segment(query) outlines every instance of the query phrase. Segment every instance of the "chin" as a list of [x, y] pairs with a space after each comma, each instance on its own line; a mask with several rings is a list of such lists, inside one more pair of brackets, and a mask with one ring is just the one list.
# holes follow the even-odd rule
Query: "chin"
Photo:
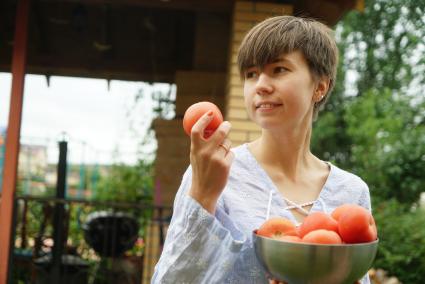
[[261, 120], [263, 121], [257, 121], [256, 124], [264, 130], [268, 130], [269, 131], [274, 130], [278, 130], [278, 129], [282, 128], [283, 123], [282, 121], [276, 122], [278, 121], [267, 121]]

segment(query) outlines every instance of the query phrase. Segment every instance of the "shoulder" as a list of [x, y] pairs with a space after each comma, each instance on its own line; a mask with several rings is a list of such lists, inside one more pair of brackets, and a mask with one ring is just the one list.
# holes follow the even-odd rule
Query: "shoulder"
[[237, 157], [243, 157], [247, 156], [248, 152], [247, 144], [245, 143], [240, 145], [239, 145], [235, 147], [231, 148], [231, 150], [235, 155]]
[[369, 188], [366, 182], [360, 177], [355, 174], [342, 169], [330, 163], [327, 163], [331, 166], [331, 171], [328, 179], [325, 185], [326, 189], [324, 196], [325, 202], [330, 206], [334, 208], [342, 204], [347, 203], [357, 204], [362, 206], [370, 210], [370, 197]]
[[358, 189], [368, 190], [368, 186], [364, 180], [360, 177], [355, 174], [342, 169], [330, 163], [327, 163], [330, 165], [331, 169], [330, 181], [331, 185], [337, 187], [341, 186], [346, 187], [350, 187]]
[[251, 182], [258, 178], [259, 172], [261, 172], [260, 168], [257, 161], [251, 153], [248, 148], [247, 144], [242, 144], [231, 149], [235, 156], [231, 166], [229, 178], [229, 182], [235, 182], [240, 183]]
[[253, 164], [255, 164], [255, 161], [252, 156], [248, 149], [247, 144], [242, 144], [231, 149], [231, 150], [235, 156], [235, 158], [232, 164], [232, 170], [236, 169], [239, 170], [247, 169], [252, 169]]

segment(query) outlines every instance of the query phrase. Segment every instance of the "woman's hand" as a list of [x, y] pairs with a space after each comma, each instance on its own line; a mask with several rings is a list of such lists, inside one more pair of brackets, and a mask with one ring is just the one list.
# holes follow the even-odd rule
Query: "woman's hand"
[[230, 122], [224, 121], [210, 137], [204, 139], [204, 131], [213, 118], [213, 113], [210, 111], [201, 117], [194, 125], [191, 132], [191, 138], [190, 161], [192, 168], [192, 185], [188, 194], [202, 205], [208, 211], [213, 215], [215, 212], [216, 204], [227, 182], [231, 164], [234, 158], [234, 154], [230, 150], [231, 142], [227, 137], [231, 127]]
[[287, 282], [280, 282], [277, 280], [269, 280], [269, 284], [287, 284]]

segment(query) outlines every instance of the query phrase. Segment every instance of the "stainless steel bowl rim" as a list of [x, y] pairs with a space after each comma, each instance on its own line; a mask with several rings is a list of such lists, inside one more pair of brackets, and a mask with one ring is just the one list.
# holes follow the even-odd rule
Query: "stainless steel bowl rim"
[[360, 246], [364, 246], [373, 244], [379, 242], [379, 238], [374, 241], [370, 242], [358, 243], [353, 243], [333, 244], [320, 244], [312, 243], [294, 242], [281, 240], [263, 236], [257, 234], [255, 230], [253, 233], [254, 237], [266, 239], [282, 243], [288, 243], [303, 246], [301, 245], [314, 246], [330, 246], [341, 247]]

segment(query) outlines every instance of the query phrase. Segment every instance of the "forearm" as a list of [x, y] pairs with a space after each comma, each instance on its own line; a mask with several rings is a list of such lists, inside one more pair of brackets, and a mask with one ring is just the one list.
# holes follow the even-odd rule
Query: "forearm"
[[217, 199], [209, 197], [204, 195], [206, 194], [202, 194], [202, 190], [196, 189], [192, 187], [187, 194], [201, 205], [204, 209], [210, 213], [210, 214], [215, 215], [216, 207], [217, 203]]
[[246, 241], [245, 236], [234, 227], [230, 219], [225, 217], [225, 215], [219, 207], [216, 215], [212, 215], [205, 210], [200, 204], [189, 196], [185, 196], [182, 200], [170, 227], [167, 234], [167, 237], [161, 257], [155, 269], [155, 273], [152, 279], [152, 283], [174, 283], [178, 282], [201, 283], [203, 279], [209, 279], [213, 278], [215, 283], [222, 283], [238, 257]]

